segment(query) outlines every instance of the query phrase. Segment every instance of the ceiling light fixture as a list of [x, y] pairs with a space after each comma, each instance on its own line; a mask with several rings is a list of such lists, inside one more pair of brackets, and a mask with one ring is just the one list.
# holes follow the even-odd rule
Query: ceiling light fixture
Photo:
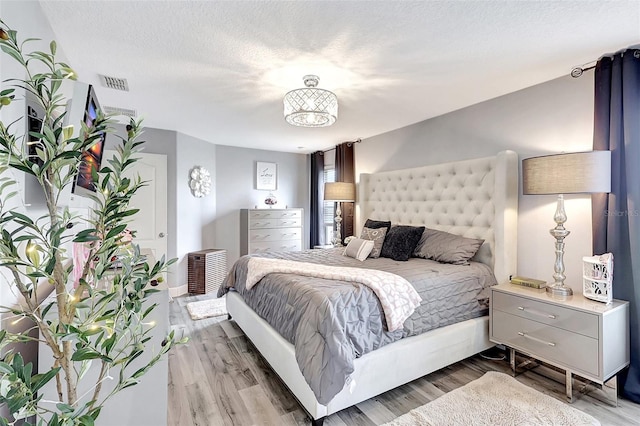
[[324, 127], [332, 125], [337, 120], [338, 110], [338, 101], [336, 95], [330, 91], [317, 88], [319, 77], [315, 75], [305, 75], [303, 80], [306, 87], [290, 91], [284, 97], [284, 116], [287, 122], [292, 125], [306, 127]]

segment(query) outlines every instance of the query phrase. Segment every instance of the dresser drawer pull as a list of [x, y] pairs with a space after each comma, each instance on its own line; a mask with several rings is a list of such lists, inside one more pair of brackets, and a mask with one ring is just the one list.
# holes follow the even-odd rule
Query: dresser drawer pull
[[536, 338], [527, 334], [523, 332], [517, 332], [518, 335], [537, 342], [542, 343], [549, 346], [555, 347], [557, 345], [556, 344], [552, 342], [548, 342], [541, 339]]
[[[535, 315], [542, 316], [552, 319], [556, 319], [556, 315], [550, 314], [541, 313], [537, 311], [529, 309], [527, 311]], [[518, 305], [518, 309], [522, 311], [525, 311], [525, 307], [519, 306]]]
[[268, 235], [254, 235], [254, 239], [262, 239], [270, 237], [270, 234], [266, 234]]

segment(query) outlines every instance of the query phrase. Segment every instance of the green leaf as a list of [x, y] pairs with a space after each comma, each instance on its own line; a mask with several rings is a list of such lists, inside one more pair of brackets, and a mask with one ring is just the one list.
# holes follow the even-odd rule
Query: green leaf
[[126, 229], [127, 224], [122, 224], [113, 228], [108, 232], [106, 238], [104, 239], [109, 239], [114, 237], [116, 236]]
[[52, 379], [54, 377], [59, 373], [60, 367], [56, 367], [58, 368], [53, 368], [45, 373], [41, 374], [37, 374], [33, 377], [32, 382], [33, 384], [31, 388], [32, 392], [36, 392]]
[[4, 362], [0, 362], [0, 373], [7, 374], [12, 374], [14, 371], [12, 367], [8, 364]]
[[66, 414], [72, 413], [74, 410], [75, 409], [71, 406], [67, 404], [62, 403], [58, 403], [57, 402], [56, 407], [61, 413]]
[[57, 49], [56, 42], [52, 40], [50, 43], [50, 51], [52, 55], [55, 55]]
[[98, 352], [90, 348], [80, 348], [73, 353], [72, 357], [72, 361], [81, 361], [93, 359], [97, 359], [101, 358], [101, 354]]

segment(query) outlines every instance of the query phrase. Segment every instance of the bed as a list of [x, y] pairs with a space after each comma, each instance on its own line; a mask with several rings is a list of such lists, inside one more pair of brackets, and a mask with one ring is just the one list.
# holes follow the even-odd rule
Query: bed
[[[360, 223], [369, 218], [388, 220], [395, 224], [423, 226], [485, 241], [473, 260], [490, 267], [498, 283], [505, 280], [516, 270], [516, 253], [518, 169], [516, 153], [505, 151], [491, 157], [371, 174], [360, 175], [357, 212]], [[302, 373], [297, 361], [294, 346], [248, 306], [238, 292], [227, 293], [227, 306], [229, 313], [310, 415], [314, 425], [320, 425], [326, 416], [370, 398], [491, 347], [488, 337], [488, 316], [478, 316], [395, 341], [356, 358], [347, 384], [329, 400], [317, 397]]]

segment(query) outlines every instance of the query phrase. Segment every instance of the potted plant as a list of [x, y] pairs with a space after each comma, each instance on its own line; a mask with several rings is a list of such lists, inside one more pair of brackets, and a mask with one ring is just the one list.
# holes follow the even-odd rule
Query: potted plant
[[[36, 418], [51, 425], [93, 424], [105, 402], [114, 394], [133, 385], [178, 342], [171, 331], [147, 363], [134, 368], [132, 364], [145, 350], [153, 329], [145, 320], [156, 306], [147, 300], [156, 290], [153, 286], [172, 262], [163, 259], [149, 266], [137, 245], [131, 243], [126, 221], [138, 212], [128, 207], [130, 200], [144, 183], [139, 179], [128, 179], [122, 174], [133, 165], [143, 142], [137, 140], [141, 132], [140, 122], [132, 119], [116, 155], [92, 175], [97, 187], [89, 217], [75, 217], [60, 201], [60, 196], [72, 183], [82, 163], [81, 154], [98, 142], [105, 132], [112, 132], [112, 120], [100, 113], [91, 126], [81, 123], [72, 123], [82, 128], [76, 137], [71, 127], [63, 127], [66, 103], [61, 91], [63, 81], [77, 78], [70, 66], [56, 61], [56, 44], [52, 40], [48, 51], [25, 51], [30, 39], [20, 43], [16, 33], [0, 19], [0, 45], [5, 61], [11, 58], [19, 63], [24, 72], [24, 77], [3, 81], [0, 87], [0, 108], [9, 108], [21, 91], [36, 99], [44, 111], [42, 130], [27, 135], [37, 143], [36, 154], [29, 155], [25, 147], [24, 119], [8, 124], [0, 122], [0, 268], [15, 293], [19, 295], [17, 305], [1, 307], [2, 312], [11, 312], [17, 321], [30, 321], [40, 337], [0, 330], [0, 346], [3, 350], [0, 362], [0, 404], [5, 403], [14, 419], [1, 418], [0, 425]], [[46, 202], [46, 214], [32, 218], [27, 210], [12, 208], [11, 199], [19, 194], [8, 170], [19, 171], [36, 180]], [[54, 356], [51, 367], [40, 366], [37, 375], [18, 353], [10, 349], [12, 342], [38, 341], [50, 348]], [[77, 390], [91, 365], [100, 372], [87, 398], [82, 399]], [[59, 400], [57, 404], [44, 403], [41, 392], [44, 386], [54, 382]], [[85, 260], [73, 267], [71, 244], [81, 245], [86, 252]], [[102, 392], [102, 382], [108, 375], [114, 378], [115, 386], [109, 392]], [[44, 286], [53, 287], [52, 297], [43, 298], [38, 290]], [[71, 225], [84, 222], [83, 230]], [[97, 286], [107, 280], [109, 286]]]

